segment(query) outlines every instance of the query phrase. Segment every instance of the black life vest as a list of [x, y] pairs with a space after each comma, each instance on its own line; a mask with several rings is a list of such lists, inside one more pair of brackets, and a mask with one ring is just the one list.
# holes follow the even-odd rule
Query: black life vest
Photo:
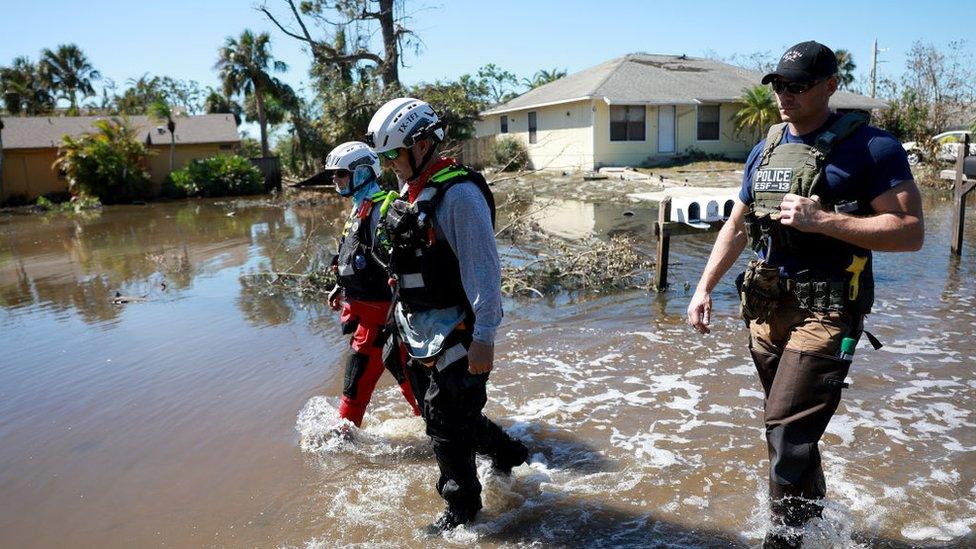
[[383, 236], [390, 239], [389, 267], [397, 280], [398, 301], [407, 309], [413, 311], [445, 308], [458, 306], [473, 314], [463, 287], [458, 259], [447, 241], [435, 239], [435, 213], [445, 194], [455, 184], [470, 182], [478, 187], [489, 207], [493, 226], [495, 222], [495, 203], [491, 190], [481, 174], [461, 164], [453, 164], [432, 175], [413, 203], [402, 200], [395, 200], [383, 222], [387, 233]]
[[344, 227], [337, 257], [337, 282], [342, 288], [346, 298], [367, 301], [387, 301], [391, 299], [392, 292], [388, 282], [388, 273], [375, 261], [371, 249], [376, 235], [369, 234], [371, 216], [375, 207], [379, 207], [381, 217], [385, 208], [398, 195], [394, 192], [381, 191], [363, 200], [361, 207], [352, 212]]

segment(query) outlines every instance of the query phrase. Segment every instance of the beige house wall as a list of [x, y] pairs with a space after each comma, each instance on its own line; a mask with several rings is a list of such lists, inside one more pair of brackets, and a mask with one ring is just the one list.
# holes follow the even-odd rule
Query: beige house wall
[[[735, 137], [735, 115], [739, 108], [739, 104], [729, 103], [720, 104], [720, 123], [719, 127], [720, 139], [715, 141], [698, 141], [697, 136], [697, 106], [677, 106], [677, 150], [682, 153], [691, 147], [710, 154], [722, 154], [731, 159], [745, 159], [755, 143], [747, 136], [740, 138]], [[655, 111], [655, 123], [658, 115]]]
[[[3, 187], [0, 202], [18, 194], [33, 202], [37, 197], [50, 193], [65, 192], [69, 189], [67, 179], [59, 176], [53, 165], [57, 157], [56, 149], [46, 149], [4, 150]], [[191, 160], [209, 157], [219, 154], [234, 154], [233, 144], [227, 144], [222, 149], [220, 143], [206, 144], [176, 145], [175, 169], [179, 169], [187, 165]], [[153, 146], [149, 162], [149, 167], [153, 196], [160, 193], [162, 184], [169, 172], [169, 146]]]
[[663, 160], [685, 152], [692, 148], [711, 154], [722, 154], [732, 159], [744, 159], [751, 149], [752, 143], [746, 139], [737, 139], [734, 135], [734, 116], [738, 109], [737, 104], [727, 103], [720, 105], [720, 139], [715, 141], [701, 141], [697, 139], [697, 105], [675, 105], [675, 153], [658, 153], [658, 133], [659, 105], [645, 105], [645, 141], [610, 141], [610, 108], [605, 101], [595, 101], [595, 146], [594, 157], [597, 166], [638, 166]]
[[0, 202], [12, 196], [22, 195], [33, 201], [36, 197], [49, 193], [67, 191], [67, 180], [59, 176], [53, 165], [56, 159], [56, 151], [52, 149], [27, 149], [23, 150], [4, 150], [3, 175], [3, 187]]
[[[731, 159], [745, 159], [753, 144], [748, 138], [737, 138], [734, 134], [734, 117], [739, 105], [732, 103], [720, 104], [720, 140], [697, 140], [697, 105], [675, 105], [675, 153], [658, 153], [658, 105], [645, 105], [645, 139], [641, 141], [610, 141], [610, 105], [599, 99], [581, 101], [507, 113], [509, 130], [508, 135], [521, 140], [527, 146], [533, 168], [560, 170], [590, 170], [605, 166], [638, 166], [661, 161], [692, 149], [711, 154], [722, 154]], [[477, 137], [494, 135], [500, 138], [500, 114], [486, 116], [475, 124]], [[537, 144], [528, 144], [528, 112], [537, 112]]]
[[[589, 99], [575, 102], [510, 112], [505, 114], [508, 118], [508, 134], [500, 134], [500, 119], [502, 115], [490, 115], [475, 123], [476, 135], [480, 137], [491, 135], [498, 137], [509, 136], [520, 140], [526, 145], [532, 169], [581, 171], [592, 169], [593, 161], [592, 103]], [[537, 112], [537, 138], [534, 144], [529, 144], [528, 125], [528, 112]]]

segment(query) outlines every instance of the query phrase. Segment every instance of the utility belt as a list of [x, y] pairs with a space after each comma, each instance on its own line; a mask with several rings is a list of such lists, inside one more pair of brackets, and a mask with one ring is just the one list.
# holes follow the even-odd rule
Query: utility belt
[[873, 302], [873, 288], [870, 283], [860, 287], [860, 273], [857, 274], [857, 292], [851, 300], [852, 287], [856, 283], [848, 276], [810, 269], [801, 271], [789, 277], [782, 277], [779, 273], [779, 268], [758, 259], [752, 259], [745, 270], [735, 281], [740, 298], [740, 310], [743, 320], [765, 322], [782, 300], [790, 296], [794, 297], [799, 308], [816, 312], [845, 311], [858, 316], [868, 313]]

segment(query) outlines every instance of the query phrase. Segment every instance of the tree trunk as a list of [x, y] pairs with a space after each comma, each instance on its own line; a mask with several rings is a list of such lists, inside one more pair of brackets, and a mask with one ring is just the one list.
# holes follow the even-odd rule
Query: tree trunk
[[266, 123], [265, 108], [263, 94], [263, 90], [259, 87], [255, 85], [254, 89], [259, 121], [262, 157], [269, 157]]
[[171, 137], [170, 157], [169, 162], [169, 173], [172, 174], [174, 170], [175, 166], [175, 130], [176, 124], [172, 119], [168, 119], [167, 128], [169, 130]]
[[396, 35], [394, 9], [394, 0], [379, 0], [380, 10], [380, 15], [379, 20], [382, 32], [385, 53], [384, 62], [382, 66], [382, 76], [384, 88], [389, 89], [394, 86], [399, 87], [400, 85], [398, 73], [399, 59], [399, 46]]

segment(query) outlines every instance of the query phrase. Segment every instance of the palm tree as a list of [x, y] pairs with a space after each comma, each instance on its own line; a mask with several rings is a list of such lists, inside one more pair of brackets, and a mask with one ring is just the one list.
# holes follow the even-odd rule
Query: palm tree
[[219, 56], [215, 67], [219, 72], [225, 95], [229, 96], [239, 93], [254, 97], [256, 104], [261, 136], [262, 156], [268, 157], [267, 121], [265, 116], [264, 91], [273, 88], [273, 79], [269, 72], [283, 72], [287, 70], [287, 64], [273, 59], [269, 50], [270, 34], [266, 32], [255, 35], [251, 30], [244, 30], [239, 38], [227, 37], [225, 44], [219, 51]]
[[541, 86], [564, 77], [567, 75], [567, 70], [554, 68], [550, 70], [544, 69], [537, 71], [531, 79], [527, 78], [522, 78], [522, 83], [531, 89]]
[[78, 93], [82, 93], [82, 99], [95, 95], [92, 81], [101, 79], [101, 74], [95, 70], [79, 47], [74, 44], [61, 44], [55, 52], [47, 49], [42, 50], [39, 68], [42, 76], [54, 90], [58, 90], [70, 104], [69, 114], [78, 114]]
[[838, 69], [838, 78], [841, 88], [848, 89], [855, 79], [853, 72], [857, 65], [853, 61], [853, 57], [851, 53], [844, 49], [839, 49], [834, 53], [837, 59]]
[[737, 102], [742, 105], [735, 115], [736, 135], [746, 133], [756, 138], [757, 142], [761, 138], [769, 127], [780, 120], [778, 106], [771, 90], [768, 86], [759, 85], [743, 89], [743, 94]]
[[26, 57], [22, 56], [14, 59], [10, 67], [0, 67], [0, 90], [8, 113], [12, 115], [38, 115], [50, 112], [54, 107], [54, 99], [50, 92], [49, 88], [43, 81], [37, 66]]
[[147, 111], [150, 118], [157, 121], [166, 121], [166, 126], [170, 133], [170, 138], [171, 144], [170, 148], [169, 169], [170, 174], [174, 171], [175, 159], [175, 132], [176, 124], [174, 120], [174, 115], [171, 106], [164, 100], [160, 98], [150, 104]]
[[216, 90], [210, 88], [207, 96], [204, 101], [204, 112], [210, 114], [218, 113], [233, 114], [236, 124], [240, 126], [242, 119], [243, 107], [235, 101], [225, 96]]

